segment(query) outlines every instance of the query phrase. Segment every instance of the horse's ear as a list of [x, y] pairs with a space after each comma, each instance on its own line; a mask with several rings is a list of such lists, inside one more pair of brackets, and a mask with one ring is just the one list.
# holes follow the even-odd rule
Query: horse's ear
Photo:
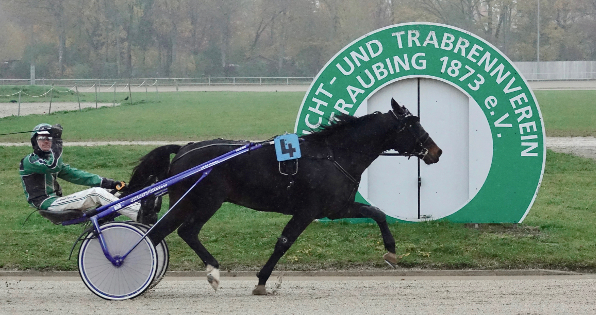
[[393, 110], [396, 115], [401, 115], [403, 112], [403, 108], [392, 98], [391, 102], [391, 106]]

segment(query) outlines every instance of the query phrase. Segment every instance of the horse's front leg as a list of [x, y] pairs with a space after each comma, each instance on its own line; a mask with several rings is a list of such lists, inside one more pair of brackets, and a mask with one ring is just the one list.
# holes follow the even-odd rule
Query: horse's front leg
[[205, 222], [195, 222], [192, 220], [182, 224], [178, 230], [178, 234], [196, 253], [206, 266], [207, 279], [214, 290], [218, 289], [220, 281], [219, 263], [215, 258], [204, 246], [199, 240], [198, 236]]
[[385, 249], [388, 251], [383, 257], [384, 259], [391, 267], [396, 268], [398, 262], [397, 259], [394, 238], [388, 226], [385, 213], [376, 207], [356, 202], [354, 202], [349, 208], [346, 218], [371, 218], [377, 223], [380, 229]]
[[267, 262], [257, 274], [259, 280], [258, 284], [252, 292], [255, 295], [266, 295], [267, 293], [265, 285], [271, 274], [275, 266], [281, 258], [293, 244], [299, 236], [308, 226], [313, 220], [313, 218], [294, 215], [287, 224], [284, 229], [281, 236], [277, 240], [273, 253]]
[[[194, 211], [190, 216], [178, 229], [178, 235], [190, 246], [203, 262], [206, 265], [207, 279], [214, 290], [218, 289], [220, 281], [219, 263], [215, 258], [205, 247], [199, 239], [199, 234], [202, 228], [205, 224], [219, 208], [223, 202], [223, 198], [219, 198], [210, 200], [203, 198], [203, 202], [200, 203], [200, 207], [195, 207]], [[198, 204], [199, 202], [187, 200], [181, 203], [182, 206], [189, 207], [193, 204]]]

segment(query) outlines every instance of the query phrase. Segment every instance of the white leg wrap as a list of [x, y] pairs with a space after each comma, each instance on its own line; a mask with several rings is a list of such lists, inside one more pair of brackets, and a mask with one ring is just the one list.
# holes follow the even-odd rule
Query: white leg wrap
[[214, 267], [211, 265], [207, 265], [206, 269], [207, 275], [207, 279], [215, 291], [218, 289], [220, 281], [220, 274], [219, 269]]

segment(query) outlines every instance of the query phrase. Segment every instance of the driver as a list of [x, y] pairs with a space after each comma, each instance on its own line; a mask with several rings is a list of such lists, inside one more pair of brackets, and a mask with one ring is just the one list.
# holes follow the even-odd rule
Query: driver
[[[105, 189], [120, 189], [124, 186], [124, 182], [117, 181], [77, 169], [63, 163], [62, 156], [62, 127], [58, 124], [53, 126], [43, 123], [35, 126], [31, 134], [31, 141], [33, 152], [22, 159], [19, 170], [25, 195], [30, 205], [38, 209], [40, 214], [57, 224], [64, 221], [80, 217], [83, 211], [105, 205], [119, 199]], [[76, 184], [94, 187], [66, 196], [62, 196], [62, 191], [57, 178]], [[140, 203], [135, 203], [117, 211], [135, 221], [140, 207]]]

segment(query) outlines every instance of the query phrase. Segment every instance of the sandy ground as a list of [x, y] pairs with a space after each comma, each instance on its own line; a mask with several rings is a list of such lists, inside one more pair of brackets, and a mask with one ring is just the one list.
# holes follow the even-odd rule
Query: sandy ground
[[[49, 102], [46, 103], [21, 103], [19, 108], [19, 103], [0, 103], [0, 117], [15, 116], [22, 116], [34, 114], [46, 114], [49, 112], [68, 111], [79, 110], [79, 102], [53, 102], [51, 105], [51, 109]], [[80, 108], [96, 108], [96, 102], [80, 102]], [[97, 107], [114, 106], [114, 103], [97, 103]], [[121, 104], [115, 103], [116, 107]]]
[[78, 277], [0, 277], [0, 314], [214, 314], [397, 314], [406, 312], [410, 314], [596, 314], [596, 275], [557, 275], [553, 276], [459, 276], [428, 277], [404, 276], [338, 277], [284, 277], [280, 280], [272, 277], [267, 289], [276, 293], [266, 296], [252, 296], [251, 292], [256, 282], [256, 277], [222, 278], [220, 289], [215, 293], [204, 279], [196, 277], [166, 277], [158, 286], [133, 300], [119, 301], [106, 301], [92, 294]]
[[591, 158], [596, 160], [596, 138], [592, 137], [546, 137], [546, 144], [547, 148], [557, 152], [572, 154], [583, 157]]

